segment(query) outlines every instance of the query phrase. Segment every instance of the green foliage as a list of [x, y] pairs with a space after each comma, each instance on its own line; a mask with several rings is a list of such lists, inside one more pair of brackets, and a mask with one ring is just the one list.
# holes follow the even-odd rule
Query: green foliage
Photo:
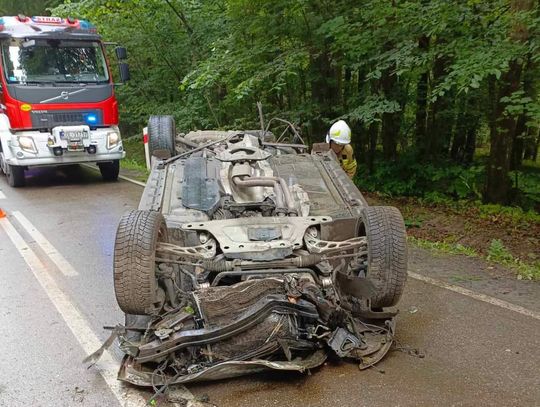
[[527, 96], [524, 90], [518, 90], [508, 97], [503, 97], [499, 100], [506, 104], [504, 113], [509, 116], [517, 117], [523, 114], [527, 121], [527, 124], [531, 127], [538, 127], [540, 124], [540, 101], [536, 100], [529, 96]]
[[[441, 160], [436, 164], [421, 162], [415, 153], [407, 153], [402, 155], [395, 161], [382, 161], [377, 164], [372, 173], [368, 172], [366, 167], [361, 165], [355, 180], [360, 189], [372, 192], [377, 192], [392, 196], [407, 196], [421, 198], [424, 203], [450, 205], [457, 200], [480, 201], [485, 177], [485, 168], [480, 165], [464, 167], [448, 161]], [[480, 208], [482, 216], [500, 215], [511, 222], [526, 221], [538, 221], [540, 217], [538, 210], [540, 206], [540, 171], [530, 166], [524, 166], [523, 170], [512, 172], [513, 185], [516, 191], [516, 203], [521, 206], [508, 206], [477, 203], [473, 206]]]
[[357, 107], [341, 117], [341, 118], [349, 120], [352, 122], [360, 122], [367, 126], [368, 126], [375, 122], [382, 122], [382, 115], [386, 113], [395, 113], [401, 111], [401, 107], [396, 101], [388, 100], [382, 95], [374, 95], [369, 97], [361, 104]]
[[[470, 1], [446, 0], [351, 1], [295, 0], [132, 0], [67, 0], [52, 11], [57, 15], [87, 18], [96, 24], [104, 39], [126, 45], [133, 79], [128, 85], [117, 88], [122, 129], [125, 134], [139, 133], [150, 114], [173, 114], [179, 131], [215, 128], [253, 128], [259, 125], [255, 104], [261, 100], [267, 117], [282, 116], [297, 123], [310, 142], [322, 141], [330, 123], [339, 118], [347, 119], [353, 128], [353, 144], [366, 155], [358, 158], [375, 171], [359, 178], [359, 185], [397, 195], [419, 196], [436, 201], [445, 198], [478, 199], [485, 189], [485, 162], [471, 164], [471, 148], [484, 147], [504, 116], [525, 120], [522, 134], [518, 135], [531, 150], [537, 149], [540, 109], [536, 90], [540, 76], [540, 14], [537, 6], [528, 11], [516, 11], [507, 0]], [[515, 203], [531, 208], [537, 203], [534, 181], [525, 177], [514, 192]], [[519, 63], [523, 74], [516, 89], [502, 95], [511, 65]], [[398, 160], [378, 162], [374, 152], [382, 145], [384, 157]], [[514, 33], [517, 28], [527, 36], [522, 41]], [[510, 149], [513, 141], [504, 144]]]
[[537, 212], [540, 212], [540, 164], [528, 162], [525, 162], [520, 171], [514, 171], [510, 173], [512, 179], [517, 193], [516, 196], [516, 203], [525, 208], [535, 208]]
[[482, 167], [473, 167], [465, 168], [445, 161], [437, 165], [422, 163], [415, 154], [404, 154], [395, 162], [380, 162], [371, 174], [367, 173], [365, 168], [361, 168], [356, 180], [359, 187], [369, 191], [377, 191], [392, 196], [411, 196], [422, 197], [434, 203], [441, 203], [449, 198], [458, 199], [478, 199], [480, 195], [480, 186], [482, 182], [483, 171]]
[[500, 239], [493, 239], [490, 244], [488, 251], [487, 259], [499, 263], [507, 263], [513, 261], [513, 257], [509, 250], [506, 248]]
[[49, 15], [48, 9], [56, 6], [62, 2], [62, 0], [42, 0], [38, 1], [34, 0], [0, 0], [0, 15], [13, 15], [24, 14], [28, 16], [41, 15]]
[[133, 136], [135, 137], [124, 138], [123, 141], [124, 150], [126, 151], [126, 158], [120, 161], [121, 168], [128, 171], [128, 175], [133, 178], [135, 178], [143, 182], [147, 180], [149, 173], [146, 167], [146, 163], [144, 149], [141, 136]]
[[480, 217], [484, 219], [489, 219], [493, 221], [501, 220], [506, 223], [517, 226], [520, 225], [525, 225], [537, 223], [540, 223], [540, 214], [537, 212], [532, 210], [526, 211], [519, 207], [513, 207], [494, 204], [484, 204], [482, 205], [478, 205], [479, 213]]
[[126, 152], [126, 159], [132, 161], [138, 165], [142, 166], [146, 166], [144, 147], [142, 140], [142, 135], [140, 136], [134, 136], [126, 138], [124, 137], [122, 141], [124, 149]]

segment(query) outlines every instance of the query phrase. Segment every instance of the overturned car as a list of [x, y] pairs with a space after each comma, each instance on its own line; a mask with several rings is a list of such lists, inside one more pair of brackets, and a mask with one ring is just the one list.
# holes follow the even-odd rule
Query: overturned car
[[386, 308], [397, 304], [406, 282], [407, 251], [404, 222], [397, 208], [369, 206], [357, 188], [342, 170], [331, 150], [309, 153], [299, 137], [288, 143], [276, 142], [272, 134], [264, 131], [200, 131], [177, 137], [172, 117], [152, 116], [149, 122], [149, 142], [152, 155], [152, 170], [138, 209], [124, 214], [118, 227], [114, 253], [114, 283], [117, 302], [126, 315], [126, 329], [119, 339], [125, 354], [119, 374], [120, 380], [143, 386], [155, 386], [231, 377], [265, 369], [304, 371], [323, 364], [329, 352], [358, 361], [361, 368], [372, 366], [386, 354], [393, 342], [395, 310]]

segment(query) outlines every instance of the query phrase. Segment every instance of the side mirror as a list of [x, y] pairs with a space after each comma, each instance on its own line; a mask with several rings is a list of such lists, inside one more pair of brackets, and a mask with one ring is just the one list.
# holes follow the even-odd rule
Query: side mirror
[[126, 82], [130, 80], [130, 75], [129, 66], [128, 64], [124, 62], [120, 62], [119, 64], [119, 68], [120, 78], [122, 82]]
[[116, 55], [117, 59], [122, 60], [128, 59], [127, 58], [127, 51], [125, 47], [116, 47], [115, 50]]

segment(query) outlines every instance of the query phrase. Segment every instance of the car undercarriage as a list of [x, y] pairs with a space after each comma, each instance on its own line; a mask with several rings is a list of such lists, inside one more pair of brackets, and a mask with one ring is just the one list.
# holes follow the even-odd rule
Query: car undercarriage
[[266, 369], [305, 371], [323, 364], [329, 353], [358, 362], [362, 369], [372, 366], [384, 357], [392, 345], [395, 328], [395, 307], [403, 290], [406, 278], [407, 254], [405, 229], [401, 215], [396, 208], [369, 206], [355, 185], [341, 169], [331, 151], [307, 153], [305, 144], [281, 143], [264, 131], [198, 131], [177, 137], [172, 117], [152, 116], [149, 123], [152, 170], [138, 209], [125, 214], [119, 223], [114, 250], [114, 281], [117, 300], [127, 319], [119, 342], [125, 355], [119, 374], [120, 380], [143, 386], [156, 386], [232, 377]]

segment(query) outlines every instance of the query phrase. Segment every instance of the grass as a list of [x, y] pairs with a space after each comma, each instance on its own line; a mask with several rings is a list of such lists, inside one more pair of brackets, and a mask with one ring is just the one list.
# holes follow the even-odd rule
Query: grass
[[488, 260], [496, 263], [501, 264], [516, 270], [520, 279], [536, 280], [540, 280], [540, 262], [536, 262], [532, 264], [524, 263], [520, 258], [515, 258], [499, 239], [493, 239], [490, 244], [486, 258]]
[[137, 136], [123, 139], [123, 145], [126, 152], [126, 158], [120, 161], [121, 168], [134, 173], [129, 175], [131, 175], [141, 181], [146, 181], [150, 171], [147, 171], [144, 150], [144, 146], [140, 137]]
[[409, 235], [408, 239], [413, 245], [426, 249], [436, 251], [449, 254], [462, 255], [473, 257], [478, 257], [478, 254], [475, 249], [462, 245], [458, 243], [440, 242], [421, 239], [410, 236]]
[[527, 225], [533, 223], [540, 223], [540, 213], [536, 212], [532, 210], [526, 211], [519, 207], [514, 207], [491, 204], [483, 204], [477, 203], [476, 206], [479, 212], [479, 216], [483, 219], [492, 220], [501, 220], [513, 225]]
[[407, 241], [418, 247], [441, 253], [459, 255], [463, 255], [471, 257], [481, 257], [488, 261], [508, 267], [516, 271], [518, 279], [535, 280], [540, 280], [540, 262], [529, 264], [525, 263], [518, 258], [514, 257], [499, 239], [493, 239], [490, 244], [487, 256], [481, 256], [472, 248], [457, 243], [441, 242], [436, 242], [409, 236]]
[[123, 141], [124, 148], [126, 152], [126, 158], [134, 161], [142, 166], [145, 166], [145, 160], [144, 145], [140, 136], [124, 138]]

